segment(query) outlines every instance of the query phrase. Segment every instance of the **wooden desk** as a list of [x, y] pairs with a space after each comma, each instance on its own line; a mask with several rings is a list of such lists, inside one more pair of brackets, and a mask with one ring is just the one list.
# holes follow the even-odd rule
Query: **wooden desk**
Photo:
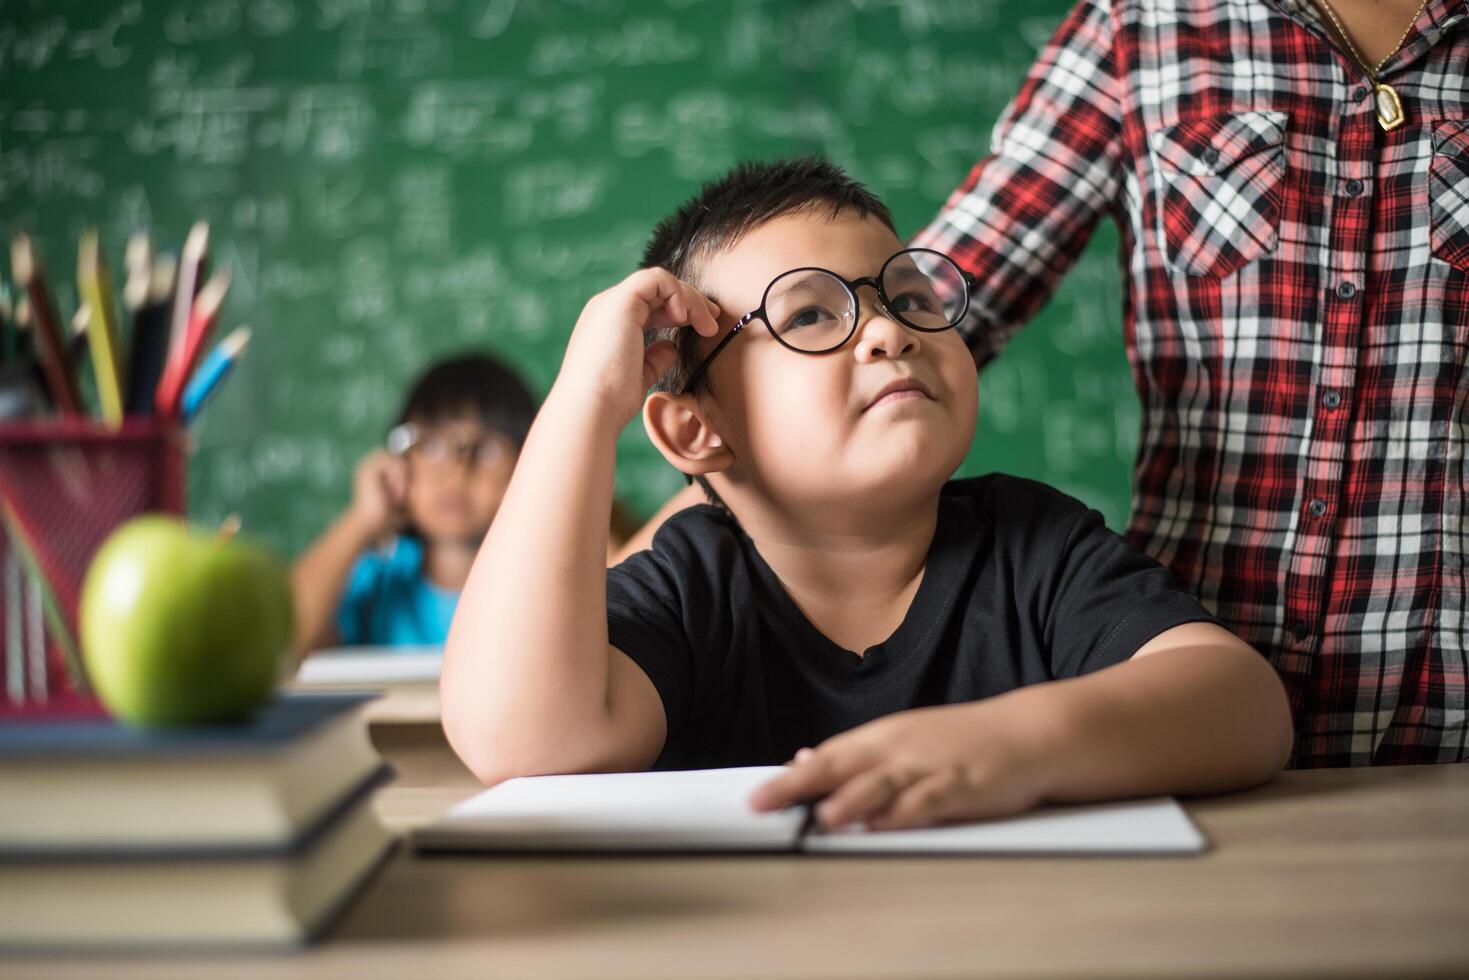
[[[1198, 858], [762, 858], [566, 859], [397, 856], [322, 944], [302, 954], [205, 958], [26, 959], [0, 963], [0, 973], [37, 979], [94, 975], [143, 978], [313, 977], [611, 977], [615, 978], [1084, 976], [1464, 976], [1469, 969], [1469, 765], [1285, 773], [1262, 789], [1187, 805], [1215, 848]], [[385, 818], [401, 829], [422, 824], [474, 789], [388, 787], [378, 801]]]
[[[397, 773], [396, 788], [475, 786], [475, 780], [449, 748], [441, 727], [438, 687], [435, 681], [393, 683], [381, 686], [381, 696], [365, 705], [365, 713], [373, 745]], [[296, 684], [293, 689], [310, 691], [371, 690], [364, 686], [306, 685]]]
[[397, 788], [475, 786], [476, 782], [450, 749], [441, 727], [438, 690], [436, 682], [392, 684], [384, 688], [380, 698], [368, 703], [365, 709], [371, 739], [379, 754], [395, 769]]
[[365, 710], [369, 724], [378, 726], [428, 724], [438, 727], [441, 718], [438, 686], [436, 682], [417, 682], [387, 685], [382, 690], [382, 696], [366, 705]]
[[380, 696], [365, 705], [366, 717], [370, 725], [397, 725], [438, 724], [441, 716], [437, 681], [423, 680], [397, 682], [377, 685], [361, 684], [303, 684], [295, 681], [287, 685], [287, 690], [305, 692], [376, 691]]

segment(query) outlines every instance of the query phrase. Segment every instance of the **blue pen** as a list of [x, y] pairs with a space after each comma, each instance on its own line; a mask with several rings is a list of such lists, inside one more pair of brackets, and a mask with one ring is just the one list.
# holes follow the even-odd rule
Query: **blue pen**
[[200, 409], [228, 374], [249, 343], [251, 332], [248, 327], [240, 327], [233, 331], [212, 350], [190, 380], [184, 392], [182, 400], [182, 415], [186, 424], [192, 421]]

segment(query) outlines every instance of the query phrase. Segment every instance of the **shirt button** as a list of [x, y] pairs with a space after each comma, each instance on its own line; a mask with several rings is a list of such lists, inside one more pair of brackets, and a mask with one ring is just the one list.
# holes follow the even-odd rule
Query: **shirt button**
[[1325, 501], [1319, 498], [1310, 501], [1309, 506], [1309, 511], [1312, 516], [1318, 518], [1322, 517], [1327, 512], [1327, 505]]
[[1360, 102], [1367, 98], [1368, 93], [1366, 88], [1363, 86], [1358, 86], [1353, 91], [1351, 97], [1353, 101]]
[[1356, 294], [1356, 286], [1351, 281], [1345, 281], [1338, 284], [1335, 291], [1337, 297], [1343, 300], [1349, 300]]
[[1219, 158], [1219, 151], [1215, 148], [1211, 147], [1204, 150], [1201, 154], [1202, 161], [1210, 165], [1215, 164]]
[[1334, 410], [1340, 407], [1342, 403], [1342, 396], [1339, 390], [1335, 389], [1329, 389], [1322, 395], [1322, 404], [1329, 410]]
[[1363, 183], [1358, 179], [1349, 179], [1346, 183], [1344, 189], [1346, 195], [1350, 197], [1355, 197], [1360, 195], [1364, 189]]
[[1297, 641], [1304, 641], [1309, 633], [1307, 625], [1303, 622], [1298, 621], [1291, 626], [1291, 633]]

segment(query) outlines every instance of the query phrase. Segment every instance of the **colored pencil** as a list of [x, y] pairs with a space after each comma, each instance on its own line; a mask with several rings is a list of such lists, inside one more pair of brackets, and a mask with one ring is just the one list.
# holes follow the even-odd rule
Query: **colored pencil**
[[207, 223], [200, 221], [193, 226], [187, 236], [178, 263], [177, 280], [169, 322], [167, 362], [170, 366], [164, 373], [165, 378], [172, 364], [181, 360], [188, 335], [188, 329], [196, 296], [204, 284], [207, 273], [209, 245], [209, 229]]
[[217, 389], [246, 349], [251, 338], [251, 330], [247, 327], [239, 327], [226, 336], [210, 353], [205, 359], [185, 389], [182, 402], [182, 415], [185, 422], [191, 422], [198, 414], [201, 408]]
[[89, 689], [77, 643], [66, 621], [58, 596], [42, 563], [42, 554], [34, 545], [26, 527], [12, 508], [0, 500], [0, 519], [13, 551], [18, 557], [26, 573], [27, 627], [26, 631], [28, 668], [32, 700], [46, 701], [49, 687], [44, 632], [49, 629], [71, 677], [81, 690]]
[[34, 363], [34, 343], [32, 339], [30, 307], [28, 300], [22, 296], [15, 303], [11, 323], [15, 349], [14, 356], [16, 361], [30, 361], [38, 376], [40, 375], [40, 365]]
[[92, 319], [90, 307], [84, 304], [79, 306], [71, 321], [71, 332], [68, 341], [71, 356], [80, 373], [82, 361], [86, 358], [89, 342], [88, 329]]
[[46, 604], [54, 601], [36, 554], [18, 517], [4, 500], [0, 498], [0, 524], [3, 528], [12, 554], [19, 559], [23, 589], [19, 591], [23, 598], [22, 614], [24, 649], [21, 659], [27, 682], [21, 693], [39, 704], [47, 701], [48, 687], [45, 641]]
[[133, 312], [132, 346], [129, 367], [126, 404], [128, 414], [149, 415], [153, 413], [158, 383], [162, 375], [167, 355], [170, 305], [169, 301], [174, 292], [176, 265], [172, 257], [164, 255], [153, 262], [147, 287]]
[[29, 685], [29, 697], [34, 702], [44, 704], [48, 699], [49, 683], [47, 673], [43, 606], [39, 581], [34, 574], [26, 578], [27, 652], [27, 670]]
[[125, 275], [122, 293], [123, 306], [130, 318], [134, 317], [147, 300], [154, 264], [151, 239], [144, 233], [138, 233], [130, 238], [124, 252], [124, 263]]
[[226, 270], [213, 276], [196, 297], [186, 330], [186, 337], [183, 347], [177, 354], [171, 353], [158, 387], [155, 405], [156, 412], [161, 416], [173, 416], [178, 413], [181, 394], [196, 366], [215, 322], [231, 281]]
[[122, 362], [116, 313], [113, 303], [111, 280], [101, 250], [97, 231], [90, 229], [83, 233], [79, 245], [78, 270], [78, 289], [90, 314], [86, 324], [93, 373], [96, 381], [98, 403], [104, 420], [114, 426], [122, 424], [124, 415]]
[[82, 415], [82, 407], [78, 396], [70, 353], [30, 238], [23, 233], [16, 236], [11, 244], [12, 274], [19, 288], [25, 291], [29, 302], [32, 334], [50, 396], [56, 408], [64, 415], [77, 416]]
[[138, 232], [129, 237], [124, 253], [125, 287], [140, 278], [145, 290], [154, 260], [151, 238], [146, 232]]
[[22, 629], [22, 569], [16, 545], [12, 543], [5, 549], [5, 558], [3, 594], [5, 603], [5, 633], [6, 689], [8, 698], [12, 704], [25, 703], [25, 654]]
[[19, 297], [11, 323], [15, 347], [15, 357], [0, 373], [0, 415], [0, 419], [13, 420], [42, 415], [51, 407], [43, 370], [34, 355], [29, 301], [24, 297]]

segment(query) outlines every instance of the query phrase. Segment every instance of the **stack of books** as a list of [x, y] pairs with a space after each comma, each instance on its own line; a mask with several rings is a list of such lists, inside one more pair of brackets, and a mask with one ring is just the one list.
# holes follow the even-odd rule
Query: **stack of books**
[[140, 730], [107, 720], [0, 723], [0, 946], [23, 947], [293, 944], [308, 940], [325, 929], [388, 854], [394, 840], [372, 811], [372, 791], [391, 774], [370, 743], [361, 707], [371, 696], [359, 694], [295, 693], [279, 696], [245, 724]]

